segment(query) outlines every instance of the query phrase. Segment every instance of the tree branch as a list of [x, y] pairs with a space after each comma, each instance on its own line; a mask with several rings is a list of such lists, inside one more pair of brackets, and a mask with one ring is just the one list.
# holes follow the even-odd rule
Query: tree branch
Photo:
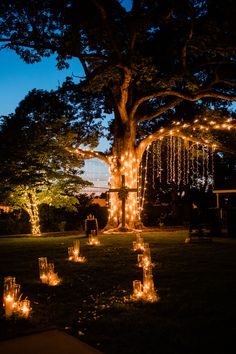
[[156, 118], [167, 111], [168, 110], [175, 107], [178, 104], [183, 100], [180, 98], [178, 98], [161, 107], [155, 111], [156, 112], [148, 116], [144, 116], [139, 119], [137, 119], [137, 122], [141, 122], [154, 119], [155, 118]]
[[108, 21], [108, 17], [105, 9], [103, 5], [97, 0], [92, 0], [92, 1], [96, 7], [97, 7], [100, 12], [102, 21], [104, 25], [104, 29], [105, 27], [106, 29], [107, 34], [110, 39], [111, 44], [114, 50], [120, 59], [121, 59], [121, 54], [119, 49], [117, 45], [112, 36], [113, 32], [110, 25]]
[[120, 88], [120, 95], [121, 93], [120, 99], [118, 103], [118, 108], [122, 121], [125, 122], [129, 119], [128, 118], [126, 106], [128, 99], [129, 91], [129, 87], [131, 80], [132, 77], [131, 70], [126, 67], [122, 67], [124, 73], [124, 77], [123, 82]]
[[[210, 143], [208, 139], [204, 138], [203, 134], [201, 132], [201, 137], [194, 137], [191, 133], [198, 131], [202, 132], [205, 131], [209, 132], [209, 129], [222, 130], [227, 130], [236, 129], [236, 125], [234, 122], [230, 122], [226, 121], [226, 123], [220, 124], [211, 121], [207, 123], [204, 121], [205, 125], [199, 123], [197, 118], [191, 125], [186, 123], [177, 122], [174, 127], [162, 128], [158, 129], [157, 131], [143, 139], [136, 148], [137, 156], [142, 156], [143, 153], [148, 145], [150, 145], [152, 142], [170, 135], [170, 136], [174, 136], [183, 138], [184, 140], [199, 144], [206, 146], [210, 146], [215, 148], [219, 146], [219, 142], [217, 145]], [[186, 130], [192, 128], [193, 132], [186, 131]]]
[[73, 150], [69, 148], [66, 148], [66, 150], [72, 154], [76, 155], [80, 155], [83, 159], [86, 159], [97, 158], [103, 161], [107, 164], [109, 164], [108, 156], [102, 152], [98, 151], [90, 150], [83, 149], [79, 147], [78, 147], [74, 149]]
[[[133, 106], [132, 110], [130, 114], [131, 118], [134, 119], [134, 116], [139, 106], [143, 103], [151, 99], [157, 98], [158, 97], [171, 96], [178, 97], [179, 99], [191, 101], [197, 101], [203, 98], [213, 98], [227, 100], [232, 101], [236, 101], [236, 96], [229, 96], [225, 94], [214, 92], [208, 89], [205, 89], [194, 95], [187, 94], [181, 93], [177, 91], [171, 91], [169, 90], [157, 92], [150, 95], [145, 96], [137, 100]], [[146, 118], [143, 120], [147, 120], [147, 116]], [[175, 103], [175, 101], [172, 102]]]

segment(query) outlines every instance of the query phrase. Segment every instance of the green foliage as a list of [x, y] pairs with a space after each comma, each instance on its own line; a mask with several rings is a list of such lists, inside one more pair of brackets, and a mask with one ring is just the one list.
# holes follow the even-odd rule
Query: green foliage
[[76, 156], [69, 153], [67, 150], [73, 143], [79, 139], [79, 131], [76, 132], [67, 119], [73, 115], [72, 108], [56, 94], [42, 91], [33, 90], [26, 97], [17, 108], [14, 114], [8, 117], [4, 117], [0, 132], [1, 141], [0, 146], [1, 155], [0, 159], [1, 167], [1, 181], [0, 186], [1, 200], [10, 204], [17, 208], [22, 208], [28, 212], [30, 204], [37, 204], [37, 208], [40, 204], [45, 204], [66, 208], [70, 210], [75, 210], [78, 203], [76, 196], [83, 187], [90, 183], [82, 180], [80, 170], [83, 165], [83, 161]]

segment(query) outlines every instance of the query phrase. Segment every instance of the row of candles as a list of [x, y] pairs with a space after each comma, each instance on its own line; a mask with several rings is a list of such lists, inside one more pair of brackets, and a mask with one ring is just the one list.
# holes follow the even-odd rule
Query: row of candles
[[[51, 286], [55, 286], [59, 284], [61, 280], [58, 276], [58, 274], [54, 272], [54, 263], [52, 262], [48, 263], [47, 258], [45, 257], [41, 257], [37, 260], [39, 260], [39, 269], [40, 279], [42, 283], [47, 284]], [[68, 260], [73, 262], [80, 263], [84, 263], [86, 260], [86, 258], [80, 254], [80, 241], [78, 240], [74, 240], [72, 246], [68, 247]], [[91, 233], [89, 236], [87, 244], [94, 246], [95, 245], [100, 245], [100, 242], [95, 234], [96, 233]]]
[[140, 234], [136, 234], [136, 241], [133, 242], [133, 250], [137, 251], [141, 251], [144, 253], [138, 255], [138, 266], [143, 269], [143, 282], [139, 280], [133, 280], [133, 294], [132, 299], [137, 300], [144, 300], [150, 302], [154, 302], [158, 301], [159, 297], [155, 290], [153, 277], [152, 270], [153, 264], [152, 264], [150, 248], [148, 243], [144, 243], [143, 239]]
[[[15, 277], [9, 276], [4, 278], [3, 306], [5, 310], [5, 316], [7, 319], [14, 315], [20, 318], [28, 318], [32, 310], [30, 306], [30, 300], [26, 298], [22, 300], [22, 295], [20, 292], [21, 286], [20, 284], [16, 284]], [[38, 258], [39, 269], [39, 273], [40, 281], [44, 284], [51, 286], [56, 286], [60, 284], [61, 280], [58, 275], [54, 269], [54, 264], [51, 260], [49, 263], [46, 256]], [[86, 261], [86, 258], [80, 254], [80, 240], [74, 240], [73, 245], [74, 246], [68, 247], [68, 261], [78, 262], [82, 263]], [[92, 231], [88, 239], [88, 244], [93, 246], [100, 245], [100, 242], [94, 231]]]
[[[143, 268], [143, 283], [139, 280], [133, 280], [133, 290], [134, 292], [132, 298], [136, 300], [143, 300], [151, 302], [154, 302], [158, 300], [158, 296], [155, 290], [152, 271], [152, 265], [150, 248], [148, 243], [144, 243], [139, 233], [136, 239], [133, 243], [133, 250], [138, 251], [143, 251], [143, 253], [138, 255], [138, 266]], [[7, 319], [13, 315], [23, 318], [29, 317], [31, 311], [30, 300], [27, 299], [21, 300], [22, 296], [20, 293], [21, 286], [15, 282], [15, 277], [10, 277], [4, 277], [4, 288], [3, 303], [5, 310], [5, 315]], [[41, 257], [38, 259], [39, 265], [39, 275], [42, 283], [52, 286], [58, 285], [61, 281], [54, 269], [54, 262], [48, 262], [47, 257]], [[80, 240], [75, 240], [72, 246], [68, 248], [68, 257], [69, 261], [78, 262], [85, 262], [87, 259], [80, 254]], [[88, 242], [89, 245], [99, 245], [100, 243], [95, 234], [90, 234]]]

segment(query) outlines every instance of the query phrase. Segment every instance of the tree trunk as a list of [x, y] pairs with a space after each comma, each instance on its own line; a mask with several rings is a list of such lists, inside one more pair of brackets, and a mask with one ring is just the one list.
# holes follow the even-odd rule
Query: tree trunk
[[[125, 227], [128, 229], [132, 228], [133, 229], [139, 227], [141, 223], [140, 216], [140, 211], [138, 197], [138, 172], [141, 156], [137, 156], [137, 152], [135, 146], [135, 130], [130, 123], [124, 126], [119, 128], [122, 133], [118, 138], [117, 136], [113, 146], [112, 154], [109, 158], [110, 172], [112, 176], [110, 180], [109, 206], [108, 215], [108, 223], [105, 229], [120, 227], [122, 226], [122, 202], [118, 195], [125, 191], [120, 189], [122, 186], [122, 176], [125, 176], [125, 187], [127, 188], [125, 192], [127, 196], [125, 200]], [[129, 191], [128, 189], [134, 189], [137, 191]], [[121, 191], [111, 191], [115, 189]]]
[[36, 194], [34, 193], [27, 193], [27, 201], [25, 205], [25, 209], [28, 214], [30, 218], [31, 229], [32, 235], [37, 236], [41, 235], [40, 224], [39, 214], [39, 210], [38, 209], [39, 205]]

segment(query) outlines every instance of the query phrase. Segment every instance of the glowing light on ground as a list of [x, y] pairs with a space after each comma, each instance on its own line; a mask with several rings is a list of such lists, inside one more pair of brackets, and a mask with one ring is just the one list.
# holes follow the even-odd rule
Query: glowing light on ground
[[91, 234], [89, 234], [88, 239], [88, 240], [87, 244], [91, 246], [99, 246], [101, 243], [99, 239], [98, 240], [98, 236]]
[[9, 276], [4, 278], [4, 284], [3, 301], [3, 305], [5, 312], [5, 316], [7, 320], [13, 316], [17, 318], [28, 318], [31, 312], [30, 302], [31, 301], [26, 298], [22, 300], [22, 295], [20, 292], [21, 286], [15, 282], [15, 277], [13, 277]]
[[56, 286], [60, 284], [61, 283], [61, 279], [59, 278], [58, 274], [54, 272], [54, 263], [52, 262], [48, 263], [47, 258], [48, 257], [41, 257], [38, 259], [39, 263], [39, 274], [41, 282], [50, 286]]
[[151, 259], [151, 255], [150, 248], [148, 243], [144, 243], [142, 249], [143, 247], [143, 254], [138, 254], [138, 266], [143, 268], [143, 283], [139, 280], [134, 280], [133, 283], [133, 295], [131, 296], [131, 300], [138, 301], [136, 300], [141, 300], [149, 302], [155, 302], [159, 300], [159, 296], [155, 290], [153, 277], [152, 270], [153, 265]]
[[79, 240], [75, 240], [73, 243], [73, 246], [69, 247], [68, 248], [68, 260], [74, 262], [80, 263], [84, 263], [86, 260], [86, 258], [80, 254], [80, 242]]

